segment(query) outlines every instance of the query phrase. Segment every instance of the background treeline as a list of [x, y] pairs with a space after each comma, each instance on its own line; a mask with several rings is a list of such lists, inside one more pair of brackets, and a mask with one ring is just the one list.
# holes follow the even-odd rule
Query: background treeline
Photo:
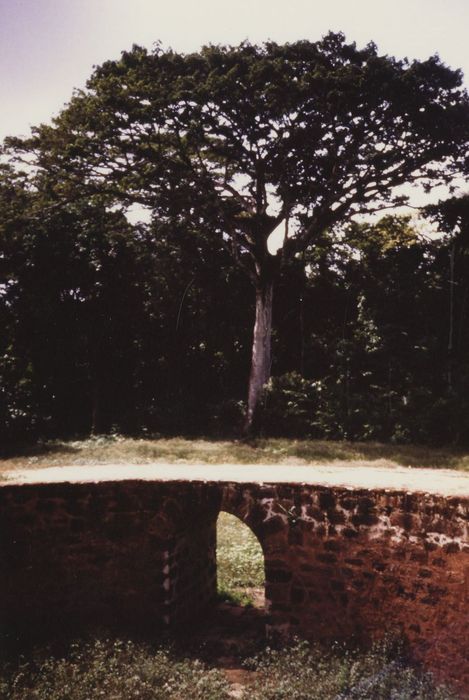
[[[250, 357], [254, 303], [249, 281], [235, 267], [220, 240], [211, 238], [202, 228], [161, 224], [131, 225], [120, 211], [109, 211], [99, 199], [60, 206], [44, 192], [31, 191], [18, 174], [4, 166], [0, 188], [0, 436], [2, 443], [20, 440], [116, 431], [124, 433], [234, 435], [241, 425]], [[386, 217], [375, 225], [353, 224], [323, 236], [303, 257], [286, 263], [274, 301], [273, 378], [265, 392], [257, 427], [263, 434], [339, 439], [468, 444], [469, 436], [469, 255], [462, 235], [433, 239], [418, 234], [407, 218]]]

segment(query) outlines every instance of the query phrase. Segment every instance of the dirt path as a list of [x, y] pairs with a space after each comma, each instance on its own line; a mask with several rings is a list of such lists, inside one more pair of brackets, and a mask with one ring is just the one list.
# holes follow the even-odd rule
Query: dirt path
[[[257, 672], [246, 668], [243, 663], [245, 659], [251, 658], [265, 647], [265, 628], [264, 609], [255, 605], [246, 607], [225, 603], [219, 603], [198, 634], [192, 638], [193, 648], [199, 646], [198, 657], [203, 659], [209, 667], [215, 667], [223, 672], [231, 687], [230, 695], [234, 698], [240, 698], [244, 697], [246, 689], [256, 680]], [[258, 589], [259, 599], [263, 599], [263, 590]]]
[[302, 483], [353, 488], [384, 489], [465, 497], [469, 497], [469, 473], [446, 469], [423, 469], [400, 467], [392, 468], [354, 462], [346, 462], [327, 465], [308, 465], [242, 464], [179, 464], [173, 463], [129, 464], [67, 465], [35, 469], [19, 469], [2, 472], [0, 486], [7, 484], [56, 483], [65, 482], [75, 483], [130, 480], [167, 481], [208, 481], [262, 483]]

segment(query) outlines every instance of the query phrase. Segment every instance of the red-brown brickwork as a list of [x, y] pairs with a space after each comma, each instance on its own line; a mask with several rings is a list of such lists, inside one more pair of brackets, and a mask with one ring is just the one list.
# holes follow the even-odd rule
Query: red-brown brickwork
[[439, 677], [469, 691], [469, 498], [418, 493], [310, 485], [171, 481], [126, 481], [119, 482], [6, 485], [0, 486], [0, 608], [2, 624], [11, 635], [24, 628], [48, 631], [91, 623], [129, 628], [172, 628], [196, 621], [213, 602], [216, 594], [216, 520], [221, 509], [234, 514], [250, 526], [261, 543], [265, 558], [266, 584], [266, 624], [268, 633], [300, 634], [311, 639], [325, 641], [354, 639], [365, 643], [393, 629], [406, 635], [416, 656]]

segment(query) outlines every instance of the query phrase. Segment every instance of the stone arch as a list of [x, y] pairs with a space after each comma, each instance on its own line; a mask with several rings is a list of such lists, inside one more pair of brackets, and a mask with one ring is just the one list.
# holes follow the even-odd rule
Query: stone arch
[[402, 628], [417, 659], [427, 663], [440, 678], [459, 678], [461, 687], [469, 689], [469, 667], [467, 661], [467, 613], [469, 597], [469, 496], [445, 496], [430, 493], [298, 483], [274, 483], [128, 479], [120, 481], [40, 482], [28, 484], [4, 482], [0, 486], [0, 616], [5, 629], [28, 634], [84, 624], [87, 620], [106, 625], [108, 620], [125, 630], [129, 625], [174, 628], [203, 616], [216, 597], [215, 522], [221, 509], [236, 516], [253, 530], [265, 554], [267, 630], [291, 632], [321, 641], [379, 637], [386, 629]]
[[[223, 488], [220, 510], [236, 516], [251, 529], [259, 541], [266, 557], [269, 549], [269, 540], [274, 534], [281, 533], [286, 534], [288, 530], [288, 515], [282, 511], [277, 493], [272, 489], [253, 484], [246, 485], [228, 484]], [[285, 545], [289, 544], [285, 539]]]
[[285, 618], [293, 575], [289, 553], [290, 542], [292, 534], [289, 511], [292, 505], [289, 500], [290, 492], [288, 487], [277, 487], [255, 484], [229, 484], [223, 487], [221, 510], [235, 515], [253, 531], [261, 545], [264, 556], [265, 588], [265, 623], [267, 636], [283, 634], [287, 631], [289, 625]]

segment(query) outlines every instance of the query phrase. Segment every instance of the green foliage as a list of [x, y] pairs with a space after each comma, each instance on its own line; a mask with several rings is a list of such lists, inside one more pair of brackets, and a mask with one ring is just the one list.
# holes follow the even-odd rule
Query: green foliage
[[[84, 91], [77, 92], [52, 127], [39, 126], [31, 140], [10, 139], [9, 145], [18, 152], [33, 152], [35, 163], [51, 188], [63, 196], [76, 197], [77, 188], [105, 193], [116, 201], [145, 201], [160, 218], [198, 222], [219, 237], [223, 234], [232, 239], [234, 259], [247, 259], [253, 272], [253, 259], [266, 270], [266, 238], [286, 214], [298, 216], [301, 228], [285, 247], [287, 253], [301, 250], [328, 227], [357, 211], [396, 200], [392, 188], [411, 179], [422, 179], [427, 185], [452, 178], [452, 166], [463, 163], [469, 136], [467, 124], [469, 101], [461, 87], [462, 75], [448, 68], [435, 56], [419, 63], [379, 54], [374, 43], [360, 49], [353, 43], [347, 43], [343, 34], [331, 32], [318, 42], [300, 41], [282, 46], [270, 41], [260, 46], [244, 43], [236, 47], [209, 46], [196, 53], [183, 55], [157, 45], [151, 53], [136, 45], [116, 61], [108, 61], [96, 68]], [[280, 205], [280, 216], [267, 213], [267, 191]]]
[[[80, 401], [91, 403], [93, 431], [107, 430], [116, 422], [100, 408], [120, 403], [112, 379], [117, 375], [126, 379], [130, 401], [136, 406], [134, 424], [153, 423], [166, 430], [203, 426], [212, 416], [198, 415], [201, 402], [194, 398], [208, 376], [217, 378], [209, 388], [223, 390], [229, 359], [242, 362], [247, 336], [243, 323], [230, 324], [236, 305], [217, 313], [217, 324], [204, 324], [205, 338], [193, 322], [200, 296], [213, 302], [226, 299], [239, 271], [256, 286], [258, 301], [280, 279], [287, 266], [327, 238], [327, 232], [345, 224], [354, 215], [402, 203], [407, 198], [396, 194], [398, 186], [419, 181], [427, 188], [450, 181], [466, 166], [469, 141], [469, 99], [462, 87], [462, 74], [449, 68], [436, 56], [412, 62], [380, 54], [372, 42], [360, 50], [340, 33], [329, 33], [318, 42], [205, 47], [198, 53], [182, 54], [156, 46], [152, 52], [137, 46], [95, 69], [84, 91], [78, 91], [52, 125], [35, 128], [31, 139], [7, 139], [7, 155], [29, 163], [22, 194], [35, 192], [34, 213], [40, 220], [62, 206], [96, 235], [95, 219], [101, 222], [100, 237], [130, 204], [145, 204], [152, 212], [152, 238], [163, 239], [169, 248], [156, 245], [174, 279], [168, 279], [164, 265], [158, 269], [158, 284], [151, 279], [118, 270], [101, 253], [94, 268], [96, 285], [101, 281], [100, 268], [112, 274], [105, 286], [115, 300], [111, 314], [104, 299], [94, 299], [100, 311], [91, 311], [87, 329], [102, 328], [92, 339], [94, 358], [82, 374], [94, 375]], [[202, 249], [214, 275], [223, 259], [225, 285], [200, 283], [183, 250], [179, 253], [182, 269], [168, 255], [178, 234], [190, 251]], [[402, 248], [409, 238], [388, 221], [375, 229], [368, 227], [369, 244], [357, 248], [368, 259]], [[270, 373], [270, 327], [256, 354], [263, 359], [251, 375], [248, 416], [254, 415], [261, 387]], [[67, 412], [54, 410], [58, 389], [47, 376], [45, 401], [40, 390], [31, 403], [49, 424]], [[269, 254], [268, 239], [275, 228], [294, 223], [276, 255]], [[228, 331], [230, 339], [241, 338], [236, 353], [214, 339], [213, 329]], [[338, 419], [344, 435], [354, 437], [354, 406]], [[107, 363], [120, 331], [131, 345]], [[203, 403], [212, 405], [243, 397], [227, 393], [218, 400], [210, 393]], [[53, 289], [53, 303], [40, 310], [47, 320], [47, 310], [66, 311]], [[154, 361], [136, 350], [155, 343], [160, 340]], [[172, 305], [174, 334], [169, 332], [164, 303]], [[139, 318], [120, 312], [132, 301]], [[66, 291], [87, 302], [76, 283]], [[60, 387], [72, 373], [64, 360]], [[183, 305], [191, 320], [180, 325]], [[238, 309], [251, 305], [235, 295]], [[205, 305], [202, 315], [209, 322], [213, 315]], [[151, 332], [139, 332], [151, 317]], [[303, 374], [304, 352], [299, 367], [287, 367]], [[58, 241], [68, 238], [62, 222]], [[133, 264], [134, 250], [123, 260]], [[122, 291], [132, 289], [128, 303]], [[141, 243], [142, 227], [133, 240]], [[24, 349], [14, 364], [22, 365]], [[72, 336], [67, 327], [63, 344]], [[58, 264], [50, 268], [53, 272], [64, 268]], [[73, 222], [74, 240], [80, 237]], [[170, 384], [180, 377], [180, 388]], [[42, 363], [34, 357], [34, 369]]]
[[[457, 244], [451, 281], [452, 240], [427, 240], [406, 218], [386, 217], [375, 225], [354, 224], [332, 233], [305, 259], [310, 271], [303, 279], [296, 277], [289, 290], [284, 283], [277, 319], [275, 374], [280, 375], [268, 388], [263, 430], [278, 435], [309, 435], [316, 438], [443, 444], [467, 442], [469, 432], [468, 411], [469, 292], [469, 262], [462, 245]], [[302, 367], [295, 378], [290, 371], [291, 366]], [[458, 217], [465, 212], [464, 207], [458, 207]], [[450, 327], [452, 331], [452, 346], [449, 350]], [[282, 412], [287, 418], [282, 425]]]
[[222, 602], [237, 606], [249, 607], [254, 604], [254, 598], [245, 590], [241, 589], [238, 587], [232, 587], [230, 583], [229, 587], [218, 586], [217, 593], [218, 600]]
[[221, 599], [239, 604], [246, 605], [253, 601], [247, 589], [252, 588], [259, 588], [264, 586], [264, 557], [260, 543], [252, 531], [235, 516], [222, 512], [219, 516], [217, 524], [217, 560], [218, 594]]
[[101, 697], [111, 700], [128, 700], [135, 697], [144, 700], [181, 700], [189, 696], [198, 700], [221, 700], [229, 698], [229, 687], [221, 672], [207, 668], [197, 660], [178, 660], [165, 650], [152, 651], [136, 643], [117, 641], [99, 641], [92, 643], [74, 645], [63, 659], [51, 657], [35, 663], [21, 663], [18, 670], [12, 673], [5, 672], [0, 683], [0, 699], [5, 700], [88, 700]]
[[265, 388], [261, 402], [260, 415], [260, 422], [261, 430], [269, 435], [294, 436], [300, 436], [308, 437], [314, 435], [314, 422], [318, 405], [318, 388], [314, 382], [306, 380], [298, 372], [291, 372], [284, 375], [271, 378]]
[[[127, 700], [139, 698], [143, 700], [182, 700], [188, 696], [197, 700], [229, 700], [231, 689], [222, 672], [206, 666], [196, 659], [181, 659], [165, 649], [153, 651], [141, 644], [121, 641], [97, 641], [90, 643], [77, 643], [62, 657], [39, 657], [34, 661], [21, 661], [15, 668], [3, 667], [0, 679], [0, 700], [88, 700], [101, 697], [111, 700]], [[328, 651], [299, 641], [293, 646], [278, 650], [268, 648], [262, 653], [244, 662], [247, 667], [257, 671], [253, 685], [246, 687], [241, 697], [256, 700], [457, 700], [457, 696], [445, 687], [436, 685], [430, 676], [408, 664], [398, 645], [388, 642], [376, 644], [369, 652], [352, 652], [335, 647]]]
[[377, 643], [368, 653], [349, 652], [336, 648], [327, 653], [321, 647], [310, 647], [306, 642], [298, 642], [294, 647], [278, 650], [270, 649], [247, 663], [259, 673], [254, 685], [249, 689], [250, 700], [456, 700], [456, 696], [446, 688], [435, 685], [431, 677], [413, 668], [405, 662], [400, 651], [393, 642]]
[[[469, 137], [469, 99], [461, 87], [461, 75], [435, 58], [415, 63], [380, 55], [373, 43], [360, 50], [341, 34], [330, 33], [319, 42], [208, 47], [191, 55], [136, 47], [95, 69], [85, 91], [78, 92], [52, 125], [38, 127], [30, 139], [9, 139], [2, 154], [12, 162], [0, 166], [0, 434], [2, 444], [40, 438], [117, 432], [139, 434], [234, 435], [239, 429], [246, 393], [254, 302], [250, 285], [275, 281], [272, 380], [265, 390], [260, 426], [265, 435], [402, 442], [467, 443], [469, 432], [469, 274], [467, 197], [455, 198], [428, 211], [447, 236], [441, 241], [425, 240], [406, 217], [387, 216], [375, 224], [352, 223], [352, 214], [394, 201], [395, 186], [422, 177], [427, 186], [449, 179], [464, 165]], [[277, 256], [268, 254], [267, 241], [272, 230], [291, 221], [290, 232]], [[149, 206], [150, 223], [130, 226], [123, 213], [135, 202]]]
[[[242, 300], [246, 283], [226, 266], [226, 255], [201, 236], [156, 227], [131, 227], [120, 213], [108, 211], [100, 202], [56, 206], [43, 193], [27, 190], [9, 174], [0, 186], [0, 318], [3, 322], [0, 340], [0, 435], [2, 442], [91, 432], [159, 430], [163, 432], [196, 431], [210, 422], [221, 431], [238, 410], [232, 389], [239, 384], [246, 360], [242, 314], [239, 306], [226, 293], [233, 284]], [[208, 405], [201, 411], [198, 397], [203, 390]], [[241, 336], [233, 346], [233, 334]]]
[[439, 229], [446, 234], [449, 239], [463, 254], [469, 252], [469, 194], [462, 194], [440, 202], [436, 205], [426, 207], [424, 214], [438, 225]]

